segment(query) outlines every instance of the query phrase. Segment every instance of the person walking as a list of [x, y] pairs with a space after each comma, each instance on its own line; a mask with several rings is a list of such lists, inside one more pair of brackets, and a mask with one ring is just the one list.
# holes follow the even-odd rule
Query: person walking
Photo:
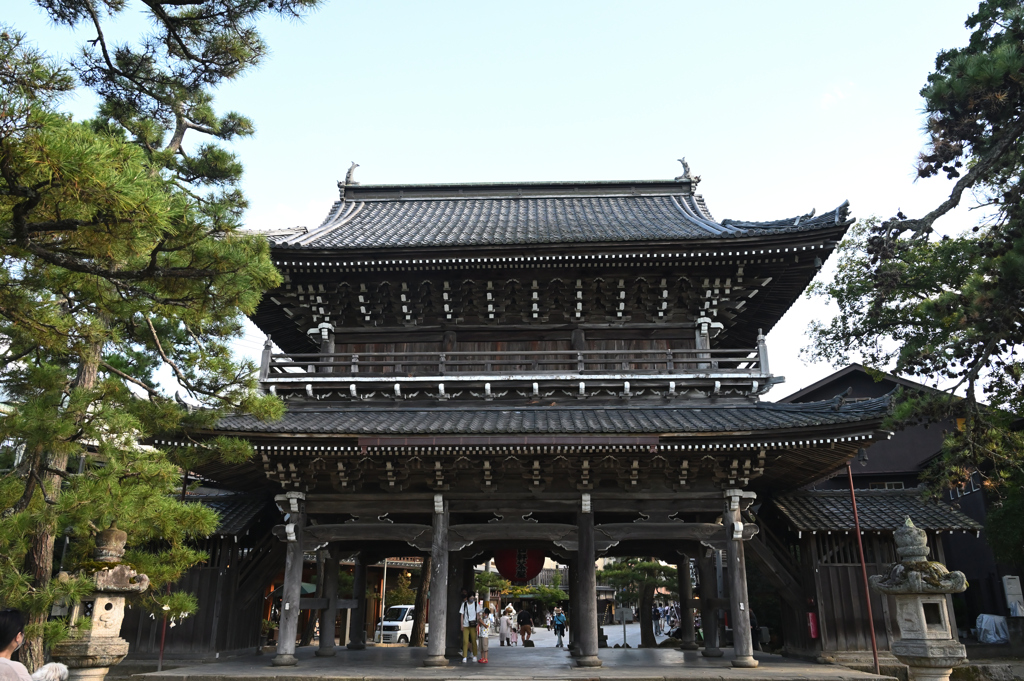
[[484, 664], [488, 664], [489, 638], [493, 621], [490, 609], [485, 606], [478, 619], [478, 624], [477, 635], [479, 642], [479, 657], [478, 662]]
[[655, 634], [660, 635], [662, 634], [661, 615], [660, 609], [656, 604], [652, 608], [652, 617], [654, 626]]
[[31, 677], [23, 664], [11, 660], [12, 655], [24, 644], [24, 615], [18, 610], [12, 609], [0, 610], [0, 678], [4, 681], [31, 681]]
[[760, 630], [753, 608], [749, 608], [749, 618], [752, 638], [753, 650], [761, 651]]
[[519, 631], [522, 637], [524, 644], [531, 639], [533, 626], [534, 622], [532, 614], [529, 609], [525, 608], [517, 614], [517, 620]]
[[566, 626], [566, 619], [561, 607], [555, 607], [552, 623], [557, 637], [556, 647], [564, 648], [563, 639]]
[[499, 620], [499, 631], [500, 645], [503, 646], [507, 645], [511, 647], [511, 637], [513, 629], [514, 615], [514, 611], [511, 605], [507, 605]]
[[[475, 597], [466, 590], [462, 590], [463, 602], [460, 611], [460, 624], [463, 641], [463, 654], [462, 663], [467, 662], [467, 655], [471, 661], [475, 661], [477, 654], [477, 626], [479, 615], [478, 605]], [[472, 656], [468, 655], [471, 650]]]

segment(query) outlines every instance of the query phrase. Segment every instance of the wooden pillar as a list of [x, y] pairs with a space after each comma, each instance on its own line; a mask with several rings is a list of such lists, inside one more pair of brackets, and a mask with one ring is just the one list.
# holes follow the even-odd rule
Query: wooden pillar
[[441, 495], [434, 495], [433, 534], [431, 552], [431, 571], [429, 584], [431, 593], [429, 604], [429, 620], [431, 631], [427, 644], [428, 654], [423, 665], [430, 667], [447, 666], [448, 661], [445, 655], [447, 638], [446, 624], [448, 617], [448, 595], [449, 562], [448, 539], [449, 514], [447, 501], [443, 501]]
[[701, 654], [706, 657], [720, 657], [724, 654], [720, 648], [718, 607], [716, 603], [718, 599], [717, 582], [714, 563], [714, 552], [709, 549], [701, 552], [697, 559], [700, 593], [701, 597], [700, 601], [702, 624], [704, 636], [704, 648]]
[[335, 644], [337, 612], [339, 565], [339, 560], [336, 546], [329, 546], [327, 550], [327, 556], [324, 562], [324, 574], [323, 595], [327, 602], [327, 606], [323, 611], [320, 618], [320, 634], [319, 645], [315, 655], [322, 657], [327, 657], [336, 655]]
[[692, 602], [693, 595], [690, 568], [690, 558], [688, 554], [683, 554], [677, 566], [678, 589], [680, 600], [680, 619], [681, 641], [680, 650], [697, 650], [699, 647], [696, 642]]
[[447, 633], [447, 639], [445, 655], [448, 659], [461, 660], [461, 631], [459, 619], [462, 605], [461, 591], [463, 587], [464, 561], [461, 552], [453, 552], [449, 555], [447, 602], [448, 616], [444, 624], [440, 625], [446, 627]]
[[296, 665], [298, 660], [295, 656], [297, 630], [300, 611], [301, 585], [303, 565], [303, 555], [302, 536], [305, 523], [304, 503], [305, 497], [302, 492], [290, 492], [284, 495], [276, 495], [275, 500], [286, 514], [286, 557], [280, 620], [278, 634], [277, 654], [272, 659], [273, 666], [289, 666]]
[[568, 629], [569, 637], [568, 650], [573, 657], [579, 657], [579, 623], [580, 619], [579, 606], [579, 590], [578, 568], [579, 562], [578, 558], [571, 558], [569, 561], [569, 584], [570, 588], [569, 597], [569, 625]]
[[578, 606], [579, 657], [576, 658], [576, 665], [582, 667], [599, 667], [602, 663], [598, 656], [598, 625], [597, 620], [594, 515], [590, 506], [589, 493], [584, 498], [582, 511], [577, 515], [578, 551], [577, 581], [579, 586]]
[[[723, 522], [726, 531], [731, 617], [735, 653], [735, 657], [732, 661], [733, 667], [748, 668], [757, 667], [758, 663], [753, 657], [752, 633], [750, 625], [749, 609], [740, 505], [740, 490], [727, 490]], [[741, 538], [734, 538], [738, 533]]]
[[366, 624], [367, 604], [366, 600], [367, 578], [366, 570], [368, 557], [365, 551], [361, 551], [355, 556], [353, 572], [353, 598], [356, 602], [356, 606], [351, 613], [350, 624], [349, 642], [346, 647], [350, 650], [364, 650], [366, 646]]

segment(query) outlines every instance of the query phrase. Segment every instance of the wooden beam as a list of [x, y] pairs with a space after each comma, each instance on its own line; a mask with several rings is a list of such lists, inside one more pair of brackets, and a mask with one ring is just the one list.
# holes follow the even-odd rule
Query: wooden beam
[[[634, 541], [653, 540], [714, 542], [726, 540], [725, 529], [723, 525], [715, 523], [697, 523], [675, 522], [665, 523], [638, 522], [634, 523], [602, 523], [594, 529], [615, 541]], [[750, 540], [758, 531], [757, 526], [746, 522], [743, 528], [743, 540]]]

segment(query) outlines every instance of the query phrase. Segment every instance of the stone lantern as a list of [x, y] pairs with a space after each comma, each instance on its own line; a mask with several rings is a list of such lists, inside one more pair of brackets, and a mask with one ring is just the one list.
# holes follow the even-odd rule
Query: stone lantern
[[[129, 642], [119, 637], [124, 611], [126, 594], [143, 592], [148, 588], [149, 580], [145, 574], [138, 574], [128, 566], [119, 563], [125, 552], [127, 534], [112, 523], [109, 528], [98, 533], [93, 558], [100, 563], [112, 563], [111, 567], [97, 570], [92, 577], [95, 584], [94, 592], [72, 607], [69, 620], [73, 624], [91, 607], [91, 629], [74, 628], [68, 638], [53, 647], [50, 657], [69, 666], [69, 681], [102, 681], [111, 666], [118, 664], [128, 654]], [[60, 573], [59, 578], [68, 579], [67, 573]]]
[[963, 572], [950, 572], [940, 563], [927, 560], [928, 550], [926, 532], [915, 527], [908, 516], [904, 525], [894, 533], [899, 561], [891, 566], [886, 574], [871, 576], [869, 580], [873, 589], [895, 597], [901, 640], [892, 643], [891, 651], [899, 661], [909, 666], [910, 681], [948, 681], [953, 668], [966, 661], [966, 649], [953, 635], [948, 612], [946, 594], [961, 593], [968, 587]]

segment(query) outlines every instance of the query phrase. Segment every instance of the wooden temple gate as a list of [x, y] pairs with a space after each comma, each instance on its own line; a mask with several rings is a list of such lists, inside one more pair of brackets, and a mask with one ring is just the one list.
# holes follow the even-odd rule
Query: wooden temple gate
[[[599, 665], [595, 565], [597, 556], [653, 556], [673, 564], [696, 558], [705, 590], [713, 584], [708, 548], [726, 550], [730, 588], [727, 603], [708, 590], [699, 601], [708, 635], [704, 655], [719, 655], [717, 612], [726, 607], [733, 625], [737, 666], [753, 666], [743, 552], [759, 529], [743, 515], [759, 495], [795, 489], [837, 468], [876, 438], [887, 400], [780, 405], [759, 401], [775, 382], [763, 336], [801, 293], [850, 224], [845, 204], [830, 212], [765, 223], [715, 221], [694, 188], [698, 179], [685, 175], [670, 181], [493, 185], [382, 186], [340, 185], [341, 198], [321, 227], [271, 234], [273, 256], [286, 282], [265, 298], [253, 320], [269, 335], [260, 374], [261, 386], [286, 400], [287, 415], [274, 424], [239, 415], [222, 419], [215, 432], [249, 438], [268, 481], [277, 485], [284, 522], [273, 531], [287, 547], [277, 665], [293, 665], [303, 552], [327, 545], [332, 560], [357, 553], [355, 621], [361, 621], [366, 563], [412, 551], [432, 558], [428, 665], [442, 665], [455, 646], [457, 597], [478, 563], [500, 548], [537, 548], [570, 565], [571, 648], [579, 666]], [[320, 654], [332, 654], [336, 592], [326, 594]], [[685, 644], [695, 647], [692, 618], [683, 618]], [[681, 595], [688, 600], [689, 579], [680, 579]], [[365, 645], [355, 630], [349, 647]]]

